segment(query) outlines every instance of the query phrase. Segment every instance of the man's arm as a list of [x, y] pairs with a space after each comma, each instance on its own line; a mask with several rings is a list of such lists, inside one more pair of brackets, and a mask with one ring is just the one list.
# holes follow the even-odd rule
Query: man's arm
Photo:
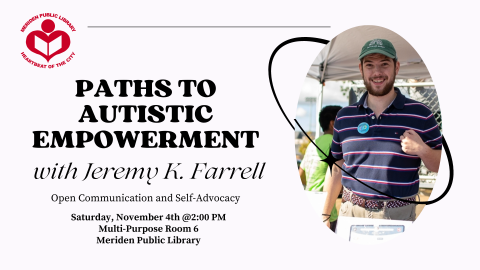
[[438, 172], [440, 163], [441, 155], [441, 150], [435, 150], [431, 148], [426, 144], [423, 141], [419, 135], [415, 131], [411, 130], [406, 130], [402, 136], [400, 136], [402, 149], [406, 154], [415, 155], [421, 158], [427, 169], [434, 172]]
[[[333, 165], [332, 168], [333, 172], [331, 174], [328, 169], [325, 179], [324, 187], [323, 191], [328, 193], [327, 195], [322, 214], [330, 215], [332, 210], [335, 206], [336, 200], [342, 188], [341, 178], [342, 174], [341, 168], [344, 162], [343, 158], [342, 160], [337, 160], [336, 164], [340, 167]], [[330, 223], [328, 219], [327, 221], [323, 222], [326, 223], [327, 227], [330, 227]], [[327, 219], [327, 216], [322, 216], [323, 220]]]
[[424, 152], [418, 155], [421, 159], [427, 168], [429, 170], [433, 172], [438, 172], [441, 158], [441, 150], [434, 150], [427, 146], [427, 147]]
[[303, 186], [305, 187], [306, 185], [306, 178], [305, 171], [303, 170], [304, 169], [300, 167], [299, 169], [299, 173], [301, 180]]

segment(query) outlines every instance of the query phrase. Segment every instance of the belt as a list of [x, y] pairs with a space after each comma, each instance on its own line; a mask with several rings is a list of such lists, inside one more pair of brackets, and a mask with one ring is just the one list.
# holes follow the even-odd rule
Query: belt
[[[344, 188], [342, 199], [342, 203], [348, 201], [352, 203], [353, 205], [357, 205], [361, 207], [366, 209], [377, 210], [384, 208], [384, 204], [386, 203], [385, 208], [396, 208], [406, 206], [411, 203], [396, 200], [384, 201], [386, 200], [368, 200], [358, 196], [348, 189]], [[415, 201], [415, 195], [409, 198], [404, 199], [410, 201]]]

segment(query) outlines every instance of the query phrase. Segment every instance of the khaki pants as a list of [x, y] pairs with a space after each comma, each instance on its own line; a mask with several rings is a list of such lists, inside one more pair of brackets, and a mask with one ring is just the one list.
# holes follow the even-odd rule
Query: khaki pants
[[[416, 204], [410, 204], [402, 207], [392, 208], [388, 208], [384, 207], [378, 210], [372, 210], [363, 208], [357, 205], [353, 205], [350, 201], [347, 201], [342, 203], [339, 213], [339, 216], [354, 217], [367, 218], [384, 219], [399, 220], [403, 220], [414, 221], [416, 217]], [[385, 201], [385, 205], [386, 203], [389, 201]]]

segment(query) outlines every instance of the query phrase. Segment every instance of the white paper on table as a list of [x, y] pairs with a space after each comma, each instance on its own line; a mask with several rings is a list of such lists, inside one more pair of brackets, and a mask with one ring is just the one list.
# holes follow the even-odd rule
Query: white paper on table
[[386, 241], [394, 238], [404, 232], [414, 222], [412, 221], [391, 220], [379, 219], [345, 217], [339, 216], [337, 222], [336, 233], [341, 237], [351, 242], [366, 244], [374, 244]]

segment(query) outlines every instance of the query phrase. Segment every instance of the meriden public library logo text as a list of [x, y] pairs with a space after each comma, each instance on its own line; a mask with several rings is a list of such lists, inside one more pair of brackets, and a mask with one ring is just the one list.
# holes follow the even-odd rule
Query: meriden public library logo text
[[73, 24], [67, 19], [59, 14], [49, 13], [42, 13], [32, 17], [22, 26], [21, 31], [26, 34], [25, 39], [26, 48], [21, 53], [22, 57], [30, 64], [36, 67], [46, 69], [51, 69], [61, 67], [72, 61], [75, 54], [70, 48], [71, 44], [71, 36], [76, 30]]

